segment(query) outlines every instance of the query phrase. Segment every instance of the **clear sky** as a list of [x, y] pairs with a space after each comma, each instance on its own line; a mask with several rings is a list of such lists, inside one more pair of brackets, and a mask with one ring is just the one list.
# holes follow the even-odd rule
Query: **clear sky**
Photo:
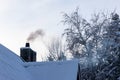
[[110, 12], [116, 9], [116, 13], [117, 11], [120, 15], [120, 0], [0, 0], [0, 43], [4, 45], [10, 49], [15, 52], [19, 55], [19, 48], [24, 46], [26, 40], [30, 33], [38, 29], [43, 29], [45, 33], [45, 37], [42, 39], [40, 38], [36, 40], [37, 41], [31, 43], [32, 48], [38, 52], [38, 59], [39, 61], [42, 53], [43, 58], [46, 52], [44, 42], [46, 45], [49, 39], [50, 41], [51, 36], [60, 36], [63, 31], [63, 28], [64, 30], [65, 26], [61, 25], [60, 21], [62, 20], [62, 12], [65, 12], [70, 13], [75, 10], [76, 7], [79, 7], [81, 15], [84, 17], [89, 19], [92, 13], [103, 11]]

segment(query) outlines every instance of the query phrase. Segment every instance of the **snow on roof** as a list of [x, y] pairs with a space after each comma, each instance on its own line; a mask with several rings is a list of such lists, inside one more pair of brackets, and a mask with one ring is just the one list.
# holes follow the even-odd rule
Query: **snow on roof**
[[78, 63], [78, 61], [62, 61], [58, 62], [32, 62], [24, 63], [24, 67], [25, 66], [27, 71], [31, 74], [33, 80], [76, 80], [77, 78]]
[[22, 61], [19, 56], [18, 56], [13, 52], [1, 44], [0, 45], [0, 57], [4, 59], [4, 57], [6, 61], [12, 60], [11, 61], [11, 62], [15, 62], [22, 63]]
[[27, 62], [29, 63], [25, 62], [22, 62], [22, 61], [19, 56], [18, 56], [13, 52], [11, 51], [7, 48], [0, 44], [0, 80], [76, 80], [77, 76], [78, 65], [78, 61], [76, 60], [71, 61], [67, 61], [51, 62]]
[[14, 53], [2, 45], [0, 43], [0, 80], [30, 80], [30, 78], [29, 74], [21, 64], [23, 63], [19, 57]]

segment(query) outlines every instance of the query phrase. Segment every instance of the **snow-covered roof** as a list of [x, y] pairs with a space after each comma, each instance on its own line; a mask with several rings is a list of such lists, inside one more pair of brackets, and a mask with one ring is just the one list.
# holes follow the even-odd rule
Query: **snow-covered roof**
[[10, 61], [14, 63], [15, 62], [22, 63], [22, 61], [19, 56], [18, 56], [13, 52], [6, 47], [1, 44], [0, 45], [0, 57], [6, 60], [7, 61], [12, 60]]
[[20, 56], [18, 56], [13, 52], [8, 49], [2, 45], [0, 43], [0, 80], [31, 80], [29, 74], [21, 64], [23, 63], [21, 59], [18, 57]]
[[59, 62], [32, 62], [26, 63], [23, 65], [27, 68], [26, 69], [31, 75], [33, 79], [34, 80], [76, 80], [77, 78], [78, 65], [78, 61], [61, 61]]
[[68, 61], [52, 62], [27, 62], [29, 63], [25, 62], [22, 62], [22, 61], [19, 56], [18, 56], [13, 52], [11, 51], [7, 48], [0, 44], [0, 80], [76, 80], [77, 76], [78, 65], [78, 61], [76, 60], [72, 61]]

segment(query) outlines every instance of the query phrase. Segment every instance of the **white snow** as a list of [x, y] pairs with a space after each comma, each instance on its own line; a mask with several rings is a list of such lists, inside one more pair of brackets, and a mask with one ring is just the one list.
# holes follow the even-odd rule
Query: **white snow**
[[72, 61], [68, 61], [54, 62], [28, 62], [30, 63], [24, 62], [26, 63], [22, 62], [22, 61], [19, 56], [18, 56], [13, 52], [8, 49], [2, 45], [0, 43], [0, 80], [76, 80], [77, 76], [78, 65], [78, 61], [76, 60]]
[[59, 62], [34, 62], [30, 63], [32, 62], [28, 63], [25, 63], [24, 65], [26, 68], [31, 74], [34, 80], [41, 80], [39, 79], [44, 80], [76, 80], [77, 76], [78, 65], [78, 61], [63, 61], [63, 62], [61, 61]]
[[30, 80], [30, 78], [29, 74], [21, 64], [23, 63], [19, 57], [14, 53], [2, 45], [0, 43], [0, 80]]

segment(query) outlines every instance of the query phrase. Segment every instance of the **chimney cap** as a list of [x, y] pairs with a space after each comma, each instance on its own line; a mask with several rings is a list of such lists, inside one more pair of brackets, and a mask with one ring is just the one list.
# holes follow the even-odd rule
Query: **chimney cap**
[[26, 43], [25, 47], [30, 47], [30, 43]]

